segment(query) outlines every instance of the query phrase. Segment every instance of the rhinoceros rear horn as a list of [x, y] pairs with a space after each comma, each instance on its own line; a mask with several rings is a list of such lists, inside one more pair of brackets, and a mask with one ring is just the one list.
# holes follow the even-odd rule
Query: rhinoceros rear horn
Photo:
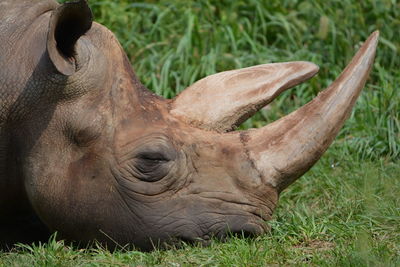
[[76, 50], [75, 52], [76, 44], [80, 37], [86, 33], [91, 27], [93, 19], [93, 16], [86, 0], [80, 0], [66, 3], [54, 10], [50, 20], [47, 42], [47, 49], [50, 59], [59, 73], [69, 76], [73, 74], [76, 70], [76, 61], [75, 63]]
[[298, 61], [300, 62], [293, 62], [266, 64], [240, 69], [222, 72], [206, 77], [192, 85], [175, 98], [172, 105], [171, 113], [198, 127], [219, 132], [225, 132], [230, 131], [247, 119], [264, 106], [268, 104], [282, 92], [314, 76], [320, 70], [314, 63]]

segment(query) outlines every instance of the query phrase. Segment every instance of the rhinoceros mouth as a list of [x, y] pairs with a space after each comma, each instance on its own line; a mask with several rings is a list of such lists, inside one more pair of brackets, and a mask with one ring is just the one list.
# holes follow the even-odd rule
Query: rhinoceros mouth
[[171, 238], [167, 244], [179, 245], [181, 243], [190, 244], [188, 245], [199, 244], [205, 246], [210, 245], [213, 240], [217, 240], [223, 242], [225, 242], [233, 238], [245, 238], [252, 239], [265, 233], [269, 231], [269, 227], [268, 227], [263, 219], [256, 221], [251, 220], [245, 223], [241, 224], [236, 224], [230, 225], [226, 223], [220, 223], [213, 232], [208, 232], [198, 237], [189, 235], [179, 235], [175, 238]]
[[266, 222], [270, 217], [265, 217], [261, 211], [245, 212], [241, 211], [235, 213], [232, 211], [228, 213], [218, 213], [221, 217], [216, 221], [211, 221], [199, 224], [201, 235], [197, 230], [197, 236], [192, 236], [196, 231], [192, 231], [190, 235], [178, 235], [179, 239], [187, 243], [198, 243], [207, 245], [213, 239], [224, 242], [233, 237], [237, 237], [254, 238], [264, 233], [269, 232], [270, 228]]

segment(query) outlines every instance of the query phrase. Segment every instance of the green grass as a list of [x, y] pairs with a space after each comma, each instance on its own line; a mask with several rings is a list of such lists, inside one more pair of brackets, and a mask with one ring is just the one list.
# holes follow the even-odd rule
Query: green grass
[[137, 1], [122, 0], [118, 1], [90, 0], [96, 20], [110, 28], [117, 36], [125, 48], [138, 76], [146, 86], [158, 94], [170, 98], [174, 96], [196, 80], [219, 71], [271, 62], [302, 60], [312, 61], [321, 67], [319, 75], [307, 83], [285, 93], [272, 103], [269, 109], [260, 112], [243, 124], [241, 128], [260, 127], [285, 115], [306, 103], [334, 80], [370, 33], [378, 28], [382, 33], [373, 72], [352, 114], [333, 145], [315, 167], [281, 195], [280, 203], [271, 222], [273, 232], [253, 240], [235, 238], [224, 244], [215, 241], [210, 247], [204, 248], [193, 246], [149, 253], [134, 251], [120, 251], [111, 253], [95, 246], [84, 250], [75, 249], [53, 240], [40, 246], [22, 246], [11, 252], [0, 254], [0, 266], [146, 266], [150, 265], [173, 266], [201, 265], [208, 266], [264, 266], [268, 264], [297, 264], [359, 266], [400, 266], [400, 70], [400, 2], [395, 0], [353, 0], [311, 1], [283, 0], [279, 1], [241, 0], [230, 1], [222, 0], [185, 1], [181, 0]]

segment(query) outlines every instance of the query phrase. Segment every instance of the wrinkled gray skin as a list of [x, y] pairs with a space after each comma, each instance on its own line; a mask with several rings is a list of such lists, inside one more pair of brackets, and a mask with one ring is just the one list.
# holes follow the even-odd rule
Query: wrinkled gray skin
[[[267, 102], [262, 100], [235, 118], [236, 111], [229, 115], [229, 125], [217, 122], [214, 130], [201, 125], [201, 121], [182, 117], [178, 100], [166, 100], [154, 95], [143, 86], [135, 76], [128, 60], [113, 34], [101, 25], [92, 22], [91, 13], [84, 0], [61, 6], [52, 0], [0, 0], [0, 143], [0, 245], [5, 246], [20, 242], [47, 240], [50, 233], [57, 231], [60, 238], [85, 243], [96, 240], [110, 246], [131, 244], [142, 249], [150, 249], [155, 245], [178, 240], [207, 242], [211, 236], [222, 238], [229, 232], [256, 235], [266, 231], [267, 227], [264, 221], [270, 219], [280, 191], [310, 168], [328, 147], [350, 110], [358, 93], [353, 96], [335, 125], [328, 129], [318, 148], [306, 153], [307, 160], [299, 160], [296, 153], [292, 153], [293, 164], [285, 161], [286, 167], [274, 167], [269, 171], [259, 168], [268, 157], [261, 155], [261, 147], [268, 147], [280, 159], [292, 150], [283, 147], [290, 140], [298, 138], [299, 131], [287, 129], [305, 128], [295, 116], [312, 117], [312, 104], [277, 125], [282, 134], [274, 128], [262, 138], [254, 137], [263, 132], [251, 131], [223, 133], [216, 128], [228, 131], [253, 114]], [[316, 68], [312, 65], [313, 70], [289, 85], [297, 83], [316, 74]], [[364, 64], [367, 70], [371, 64], [370, 60]], [[320, 98], [330, 98], [329, 91]], [[365, 74], [360, 81], [365, 82]]]

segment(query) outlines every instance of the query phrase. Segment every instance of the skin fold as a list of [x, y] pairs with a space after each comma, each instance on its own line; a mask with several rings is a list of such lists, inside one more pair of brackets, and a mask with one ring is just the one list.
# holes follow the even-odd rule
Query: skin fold
[[18, 242], [29, 242], [47, 240], [50, 234], [57, 231], [60, 238], [85, 244], [96, 240], [110, 247], [129, 245], [148, 251], [158, 245], [182, 241], [208, 243], [212, 237], [223, 239], [231, 232], [251, 236], [265, 233], [281, 191], [307, 171], [317, 161], [332, 142], [348, 115], [367, 79], [374, 58], [379, 33], [373, 33], [337, 80], [312, 101], [298, 110], [263, 128], [244, 131], [233, 131], [236, 127], [284, 91], [314, 76], [319, 68], [310, 62], [297, 62], [266, 64], [214, 74], [195, 83], [170, 101], [155, 95], [140, 83], [119, 43], [113, 34], [103, 26], [94, 22], [87, 1], [81, 0], [61, 5], [52, 0], [0, 0], [0, 206], [0, 247], [9, 247]]

